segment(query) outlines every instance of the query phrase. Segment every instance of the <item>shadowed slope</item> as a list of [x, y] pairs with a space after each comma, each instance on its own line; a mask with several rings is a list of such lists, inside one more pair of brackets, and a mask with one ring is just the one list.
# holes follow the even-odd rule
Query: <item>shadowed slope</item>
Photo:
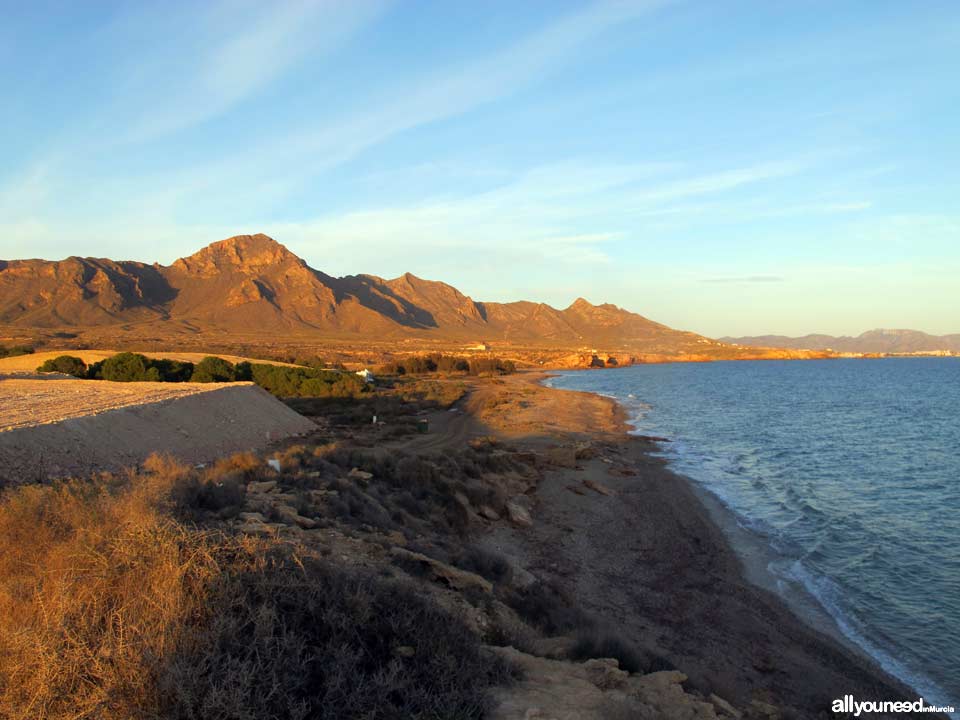
[[369, 274], [334, 278], [312, 268], [285, 247], [264, 234], [236, 236], [211, 245], [168, 266], [78, 258], [54, 262], [34, 260], [0, 262], [0, 322], [21, 328], [89, 328], [136, 324], [145, 331], [159, 334], [185, 328], [196, 335], [211, 331], [249, 335], [348, 336], [371, 340], [409, 336], [451, 341], [501, 340], [574, 347], [602, 346], [658, 352], [703, 351], [702, 337], [677, 331], [612, 305], [593, 305], [581, 298], [564, 310], [534, 302], [479, 303], [446, 283], [421, 279], [409, 273], [389, 281]]

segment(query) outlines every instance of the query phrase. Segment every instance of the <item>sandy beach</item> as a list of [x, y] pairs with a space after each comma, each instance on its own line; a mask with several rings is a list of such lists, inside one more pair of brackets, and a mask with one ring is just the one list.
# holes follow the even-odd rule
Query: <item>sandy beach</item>
[[523, 374], [507, 379], [492, 397], [488, 389], [473, 399], [478, 418], [504, 436], [532, 448], [591, 448], [564, 468], [562, 459], [546, 471], [536, 491], [531, 529], [498, 526], [485, 538], [490, 547], [514, 557], [534, 574], [567, 589], [578, 604], [624, 638], [688, 674], [689, 686], [705, 693], [714, 692], [743, 707], [754, 701], [794, 710], [797, 717], [829, 716], [831, 701], [846, 694], [875, 699], [915, 699], [915, 694], [832, 634], [826, 626], [815, 628], [800, 619], [778, 596], [754, 583], [756, 570], [744, 564], [715, 520], [718, 508], [707, 509], [689, 480], [672, 472], [654, 453], [658, 447], [653, 440], [630, 436], [622, 409], [608, 397], [542, 387], [543, 374]]

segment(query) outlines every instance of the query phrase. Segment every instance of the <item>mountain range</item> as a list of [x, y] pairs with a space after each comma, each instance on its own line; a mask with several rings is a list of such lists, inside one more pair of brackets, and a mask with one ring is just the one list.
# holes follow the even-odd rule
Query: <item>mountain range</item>
[[97, 336], [158, 337], [201, 335], [257, 337], [358, 338], [382, 340], [416, 338], [472, 343], [494, 341], [541, 346], [573, 348], [602, 347], [604, 351], [639, 350], [649, 353], [700, 353], [718, 343], [693, 333], [679, 331], [609, 304], [595, 305], [581, 298], [562, 310], [529, 300], [505, 303], [476, 301], [447, 284], [406, 274], [390, 280], [370, 275], [333, 277], [313, 268], [272, 238], [261, 234], [236, 236], [212, 244], [167, 266], [130, 261], [74, 257], [59, 261], [33, 260], [0, 261], [0, 326], [21, 331], [34, 330], [66, 337], [93, 331]]
[[771, 335], [721, 338], [722, 342], [747, 346], [792, 349], [831, 350], [836, 352], [893, 354], [900, 353], [927, 353], [941, 351], [960, 352], [960, 334], [953, 334], [937, 336], [914, 330], [904, 329], [874, 329], [853, 337], [812, 334], [801, 337], [791, 337], [779, 335]]

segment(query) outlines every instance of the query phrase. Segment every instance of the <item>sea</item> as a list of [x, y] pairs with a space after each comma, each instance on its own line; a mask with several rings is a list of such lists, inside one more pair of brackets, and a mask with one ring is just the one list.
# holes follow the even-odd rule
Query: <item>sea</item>
[[689, 363], [641, 365], [616, 369], [564, 372], [546, 381], [554, 387], [593, 392], [614, 398], [626, 408], [636, 434], [663, 436], [662, 453], [674, 468], [720, 500], [742, 529], [764, 544], [772, 586], [787, 596], [798, 588], [828, 614], [842, 635], [911, 687], [929, 704], [951, 705], [960, 712], [960, 357]]

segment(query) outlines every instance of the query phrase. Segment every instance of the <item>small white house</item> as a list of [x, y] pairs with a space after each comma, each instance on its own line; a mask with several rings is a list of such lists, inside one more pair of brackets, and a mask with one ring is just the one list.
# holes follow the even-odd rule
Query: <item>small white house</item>
[[365, 368], [356, 372], [356, 374], [362, 378], [365, 382], [370, 383], [375, 383], [375, 378], [372, 372], [369, 369]]

